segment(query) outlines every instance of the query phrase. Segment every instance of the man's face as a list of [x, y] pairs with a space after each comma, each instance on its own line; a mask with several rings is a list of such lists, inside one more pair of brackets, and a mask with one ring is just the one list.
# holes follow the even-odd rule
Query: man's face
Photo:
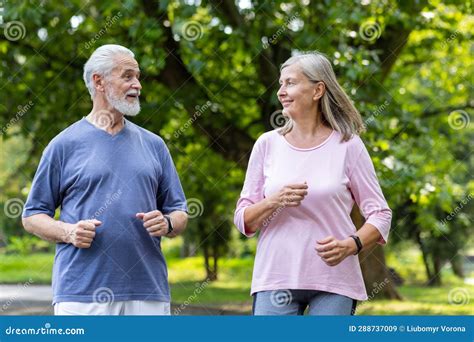
[[141, 88], [142, 88], [139, 80], [140, 74], [138, 63], [133, 57], [123, 54], [115, 57], [115, 68], [112, 70], [111, 74], [105, 77], [105, 95], [107, 100], [111, 106], [124, 115], [133, 116], [137, 115], [139, 113], [140, 109], [139, 97]]

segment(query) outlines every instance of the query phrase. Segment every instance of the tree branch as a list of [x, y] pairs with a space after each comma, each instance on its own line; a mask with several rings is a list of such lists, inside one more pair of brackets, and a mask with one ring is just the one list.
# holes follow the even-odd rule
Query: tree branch
[[[165, 85], [175, 92], [174, 96], [181, 100], [190, 116], [194, 116], [196, 103], [213, 102], [213, 101], [202, 88], [197, 80], [187, 69], [181, 57], [179, 43], [174, 40], [171, 28], [163, 25], [163, 22], [168, 21], [168, 14], [164, 11], [160, 11], [158, 1], [151, 1], [143, 0], [142, 2], [148, 16], [154, 18], [162, 24], [162, 30], [164, 31], [166, 38], [164, 45], [167, 55], [165, 59], [165, 65], [159, 75], [150, 77]], [[251, 150], [255, 140], [245, 131], [237, 127], [226, 119], [223, 113], [213, 113], [212, 117], [201, 116], [195, 126], [201, 134], [208, 137], [210, 141], [210, 148], [226, 159], [236, 162], [240, 167], [246, 167], [247, 161], [246, 154]]]

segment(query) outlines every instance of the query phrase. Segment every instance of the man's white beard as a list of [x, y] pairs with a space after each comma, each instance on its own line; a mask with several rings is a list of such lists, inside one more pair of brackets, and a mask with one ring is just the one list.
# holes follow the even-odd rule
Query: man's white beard
[[129, 116], [136, 116], [140, 111], [140, 103], [138, 97], [130, 104], [126, 98], [121, 98], [117, 95], [112, 92], [113, 91], [106, 90], [105, 94], [107, 100], [112, 107], [124, 115]]

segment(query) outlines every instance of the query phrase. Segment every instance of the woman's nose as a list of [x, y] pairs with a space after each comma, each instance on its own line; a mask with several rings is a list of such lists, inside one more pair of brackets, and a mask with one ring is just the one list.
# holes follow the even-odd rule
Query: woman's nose
[[279, 97], [286, 93], [286, 92], [283, 85], [282, 84], [277, 92], [277, 96]]

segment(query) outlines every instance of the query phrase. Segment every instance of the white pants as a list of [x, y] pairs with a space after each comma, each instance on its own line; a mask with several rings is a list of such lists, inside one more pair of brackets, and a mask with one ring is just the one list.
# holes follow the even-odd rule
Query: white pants
[[170, 315], [170, 303], [157, 301], [141, 301], [133, 300], [131, 301], [119, 301], [108, 303], [95, 303], [67, 302], [59, 302], [54, 305], [54, 314], [57, 315]]

